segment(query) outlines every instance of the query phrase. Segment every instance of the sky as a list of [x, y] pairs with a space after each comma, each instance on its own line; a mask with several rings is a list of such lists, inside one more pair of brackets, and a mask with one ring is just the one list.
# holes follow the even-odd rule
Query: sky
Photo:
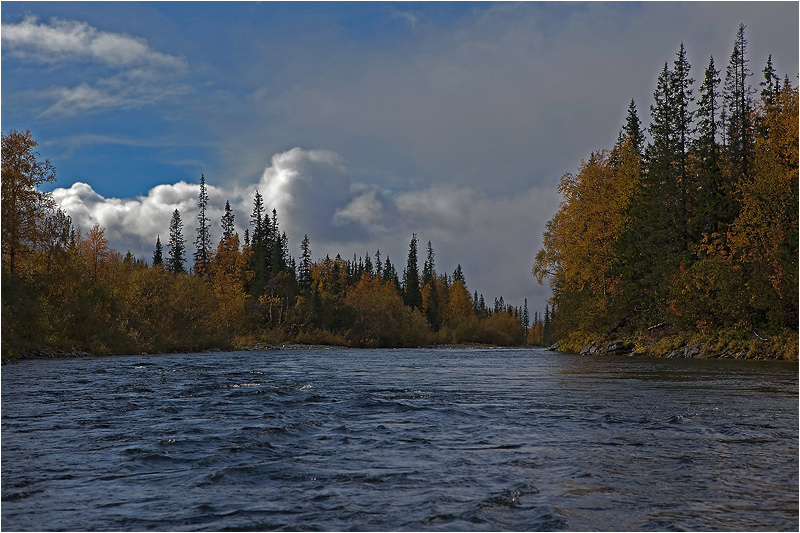
[[226, 200], [230, 200], [240, 234], [248, 225], [256, 189], [289, 237], [290, 252], [298, 258], [304, 233], [309, 236], [313, 258], [387, 255], [402, 273], [413, 232], [419, 237], [420, 269], [427, 241], [432, 241], [437, 271], [450, 273], [461, 264], [469, 290], [519, 306], [528, 298], [531, 313], [543, 312], [550, 288], [538, 285], [530, 272], [547, 222], [558, 209], [557, 181], [596, 151], [613, 147], [632, 99], [646, 127], [658, 74], [684, 43], [698, 89], [711, 56], [724, 75], [739, 25], [744, 22], [754, 86], [770, 54], [779, 76], [798, 81], [798, 2], [556, 2], [490, 3], [364, 2], [1, 2], [1, 132], [31, 130], [40, 154], [57, 168], [57, 182], [47, 189], [83, 231], [100, 223], [113, 247], [150, 261], [158, 234], [165, 243], [172, 211], [180, 209], [189, 255], [196, 237], [199, 179], [205, 175], [214, 244]]

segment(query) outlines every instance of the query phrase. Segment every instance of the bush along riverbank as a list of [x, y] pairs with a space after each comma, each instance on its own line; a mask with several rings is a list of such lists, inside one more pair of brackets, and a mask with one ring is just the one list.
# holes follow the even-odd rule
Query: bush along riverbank
[[560, 351], [574, 352], [590, 356], [610, 355], [670, 358], [703, 359], [738, 359], [798, 361], [798, 333], [791, 330], [786, 330], [770, 335], [754, 330], [748, 331], [728, 329], [711, 332], [697, 332], [673, 331], [667, 326], [663, 325], [642, 333], [628, 334], [606, 335], [589, 340], [574, 338], [569, 341], [560, 343], [553, 347]]

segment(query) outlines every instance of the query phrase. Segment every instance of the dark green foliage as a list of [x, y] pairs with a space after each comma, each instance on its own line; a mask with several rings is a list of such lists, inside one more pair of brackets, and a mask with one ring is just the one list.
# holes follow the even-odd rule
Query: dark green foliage
[[418, 266], [417, 243], [418, 242], [416, 233], [414, 233], [410, 242], [406, 268], [403, 273], [403, 297], [405, 305], [419, 310], [422, 306], [422, 299], [419, 275]]
[[167, 269], [174, 274], [182, 273], [186, 272], [184, 264], [186, 260], [185, 257], [185, 241], [182, 234], [183, 226], [179, 210], [175, 209], [171, 218], [169, 229], [169, 236], [168, 247], [169, 255], [167, 259]]
[[198, 217], [197, 236], [194, 244], [195, 248], [194, 257], [194, 273], [201, 277], [207, 275], [210, 264], [211, 241], [210, 226], [210, 220], [206, 214], [208, 203], [208, 194], [205, 185], [205, 176], [201, 174], [199, 198], [198, 199]]
[[155, 266], [162, 265], [163, 261], [163, 250], [159, 235], [157, 239], [153, 256], [152, 264]]

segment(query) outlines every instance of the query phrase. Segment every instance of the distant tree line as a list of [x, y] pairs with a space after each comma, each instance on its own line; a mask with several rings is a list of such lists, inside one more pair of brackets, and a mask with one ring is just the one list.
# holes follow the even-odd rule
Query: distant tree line
[[544, 344], [550, 341], [549, 308], [541, 319], [535, 312], [532, 323], [526, 299], [522, 308], [507, 305], [501, 296], [490, 306], [477, 291], [470, 295], [461, 264], [450, 274], [437, 272], [433, 247], [428, 241], [421, 273], [418, 268], [418, 236], [412, 235], [405, 267], [400, 274], [390, 259], [379, 252], [346, 260], [340, 257], [312, 260], [310, 237], [304, 236], [298, 261], [291, 255], [287, 235], [281, 230], [276, 209], [268, 212], [262, 196], [256, 191], [248, 226], [241, 240], [235, 229], [235, 215], [226, 201], [219, 240], [213, 246], [205, 177], [201, 174], [194, 255], [188, 258], [181, 212], [174, 210], [167, 231], [166, 246], [157, 235], [151, 262], [112, 250], [101, 226], [97, 225], [85, 234], [73, 226], [71, 219], [38, 187], [55, 179], [55, 170], [49, 161], [38, 161], [31, 133], [12, 131], [2, 137], [2, 352], [7, 358], [41, 348], [82, 350], [97, 353], [142, 353], [289, 342], [370, 347], [419, 346], [434, 343], [480, 343], [500, 345]]
[[643, 129], [633, 100], [615, 146], [594, 153], [580, 165], [577, 175], [564, 174], [558, 188], [563, 200], [556, 215], [548, 222], [532, 272], [541, 283], [548, 278], [552, 291], [552, 335], [573, 350], [588, 340], [614, 332], [633, 332], [662, 327], [699, 332], [728, 329], [764, 336], [786, 330], [798, 331], [798, 93], [787, 76], [782, 81], [773, 68], [771, 55], [761, 73], [760, 92], [753, 86], [744, 25], [740, 26], [723, 79], [712, 56], [697, 86], [682, 43], [672, 64], [666, 62], [657, 80], [647, 131]]

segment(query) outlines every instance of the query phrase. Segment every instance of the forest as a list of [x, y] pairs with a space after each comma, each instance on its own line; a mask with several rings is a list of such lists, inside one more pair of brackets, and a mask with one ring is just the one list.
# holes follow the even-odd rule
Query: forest
[[261, 195], [256, 190], [248, 227], [241, 238], [235, 230], [235, 215], [227, 202], [220, 222], [222, 233], [215, 247], [212, 242], [205, 177], [201, 175], [198, 191], [198, 211], [193, 257], [187, 257], [184, 225], [178, 209], [172, 215], [165, 244], [157, 236], [151, 261], [113, 250], [99, 224], [83, 233], [40, 186], [55, 180], [55, 167], [35, 151], [37, 144], [30, 132], [11, 131], [2, 137], [2, 350], [4, 361], [34, 354], [74, 353], [149, 353], [241, 348], [285, 343], [324, 344], [358, 347], [413, 347], [433, 344], [470, 343], [512, 346], [549, 342], [549, 309], [530, 317], [526, 299], [522, 308], [506, 304], [501, 296], [488, 305], [478, 292], [470, 293], [461, 264], [450, 274], [436, 272], [434, 246], [428, 241], [421, 273], [419, 269], [418, 238], [413, 233], [405, 267], [400, 275], [390, 258], [377, 253], [346, 261], [339, 256], [312, 260], [311, 242], [307, 234], [300, 245], [297, 260], [291, 255], [286, 233], [281, 231], [277, 211], [268, 212]]
[[672, 64], [666, 61], [656, 82], [648, 129], [643, 128], [633, 100], [615, 146], [594, 152], [580, 164], [577, 173], [562, 176], [558, 190], [563, 200], [543, 234], [543, 245], [536, 256], [532, 272], [541, 284], [547, 280], [553, 291], [552, 333], [564, 350], [577, 351], [589, 343], [602, 344], [621, 338], [639, 351], [639, 344], [662, 342], [661, 353], [687, 343], [704, 343], [706, 350], [723, 350], [734, 343], [748, 348], [752, 356], [777, 349], [779, 358], [798, 359], [798, 93], [787, 76], [779, 78], [769, 56], [756, 89], [753, 84], [744, 25], [740, 25], [723, 78], [711, 57], [697, 86], [682, 43]]

